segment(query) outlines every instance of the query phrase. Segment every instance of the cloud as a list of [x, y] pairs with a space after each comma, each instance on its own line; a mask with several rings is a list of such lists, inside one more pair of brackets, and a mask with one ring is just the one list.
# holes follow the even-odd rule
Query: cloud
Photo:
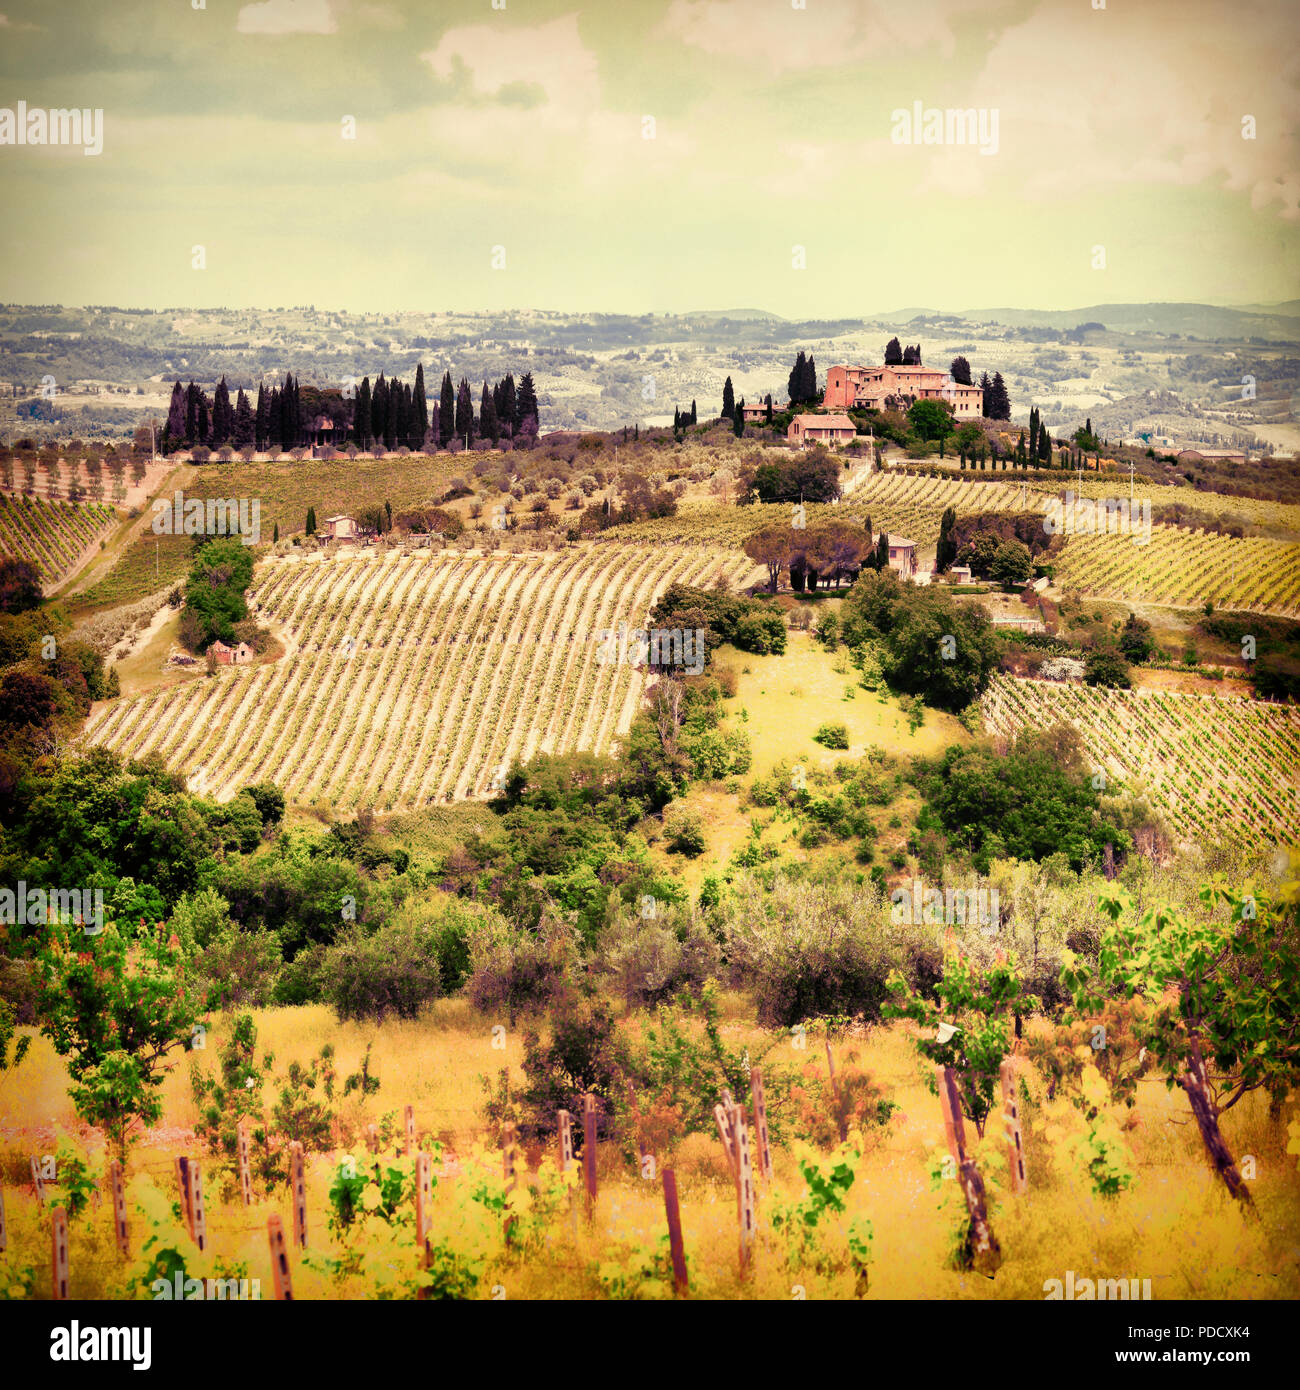
[[901, 50], [935, 46], [944, 58], [953, 57], [958, 43], [950, 20], [987, 7], [987, 0], [934, 0], [930, 3], [900, 6], [892, 0], [811, 0], [806, 9], [772, 2], [756, 6], [752, 0], [673, 0], [664, 21], [664, 33], [671, 39], [715, 56], [765, 64], [774, 72], [845, 66], [873, 54], [895, 54]]
[[243, 6], [237, 15], [236, 31], [246, 34], [277, 35], [296, 33], [324, 35], [337, 32], [337, 23], [328, 0], [263, 0], [263, 2]]

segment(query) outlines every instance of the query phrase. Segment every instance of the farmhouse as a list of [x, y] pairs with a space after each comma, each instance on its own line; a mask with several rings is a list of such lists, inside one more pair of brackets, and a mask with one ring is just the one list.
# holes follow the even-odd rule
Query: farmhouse
[[981, 387], [957, 384], [945, 370], [914, 365], [868, 367], [839, 365], [829, 368], [823, 403], [829, 409], [882, 408], [887, 399], [892, 398], [909, 403], [922, 399], [948, 400], [957, 417], [977, 418], [983, 415], [983, 392]]
[[322, 533], [326, 538], [338, 540], [355, 539], [359, 533], [359, 527], [354, 519], [345, 515], [338, 515], [324, 519]]
[[252, 648], [246, 643], [240, 643], [234, 647], [229, 646], [218, 639], [212, 643], [209, 649], [218, 665], [244, 665], [251, 664], [255, 654]]
[[800, 414], [793, 418], [787, 431], [787, 441], [807, 446], [818, 442], [828, 444], [844, 444], [855, 438], [857, 433], [855, 424], [846, 414]]
[[969, 566], [961, 565], [952, 565], [948, 571], [949, 581], [954, 584], [970, 584], [972, 580], [972, 572]]
[[905, 579], [913, 577], [917, 569], [915, 542], [908, 539], [890, 536], [889, 541], [889, 566], [894, 569]]
[[1247, 460], [1246, 452], [1240, 450], [1204, 448], [1205, 449], [1184, 449], [1178, 453], [1177, 458], [1180, 463], [1212, 462], [1244, 464]]
[[[743, 419], [746, 423], [765, 422], [767, 418], [767, 406], [764, 400], [754, 404], [744, 404], [742, 408]], [[777, 413], [784, 408], [773, 402], [773, 414]]]

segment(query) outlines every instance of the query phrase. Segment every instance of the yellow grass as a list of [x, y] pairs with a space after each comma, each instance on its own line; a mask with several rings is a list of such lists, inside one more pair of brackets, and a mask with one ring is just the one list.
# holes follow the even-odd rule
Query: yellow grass
[[[1138, 1176], [1135, 1189], [1115, 1199], [1094, 1197], [1084, 1174], [1044, 1140], [1038, 1111], [1025, 1113], [1030, 1193], [1016, 1198], [1005, 1188], [1005, 1157], [994, 1120], [975, 1153], [993, 1201], [992, 1220], [1006, 1259], [994, 1279], [946, 1268], [945, 1183], [933, 1191], [927, 1171], [944, 1146], [938, 1103], [926, 1090], [905, 1024], [835, 1045], [840, 1064], [859, 1061], [900, 1107], [885, 1130], [870, 1132], [845, 1214], [832, 1220], [824, 1248], [842, 1248], [846, 1222], [865, 1215], [875, 1231], [868, 1298], [1038, 1299], [1052, 1278], [1151, 1278], [1154, 1298], [1296, 1298], [1300, 1289], [1293, 1248], [1300, 1237], [1300, 1185], [1294, 1156], [1285, 1155], [1285, 1123], [1269, 1123], [1263, 1098], [1253, 1095], [1224, 1117], [1225, 1136], [1237, 1155], [1253, 1154], [1258, 1174], [1251, 1187], [1262, 1218], [1256, 1229], [1244, 1224], [1209, 1171], [1182, 1097], [1157, 1082], [1142, 1082], [1130, 1142]], [[357, 1065], [370, 1039], [382, 1090], [363, 1104], [344, 1102], [341, 1114], [353, 1142], [366, 1124], [412, 1103], [420, 1133], [441, 1137], [449, 1163], [434, 1192], [433, 1231], [453, 1248], [481, 1248], [487, 1258], [476, 1298], [603, 1298], [602, 1279], [659, 1240], [665, 1228], [661, 1189], [610, 1145], [600, 1150], [600, 1193], [591, 1222], [562, 1208], [539, 1229], [522, 1207], [521, 1231], [532, 1243], [523, 1254], [505, 1249], [496, 1218], [470, 1199], [474, 1188], [499, 1186], [500, 1155], [474, 1146], [485, 1133], [479, 1079], [506, 1065], [520, 1082], [521, 1036], [508, 1028], [503, 1049], [493, 1048], [493, 1022], [456, 1000], [439, 1003], [417, 1023], [341, 1025], [322, 1007], [258, 1012], [259, 1044], [277, 1053], [277, 1071], [333, 1042], [341, 1076]], [[759, 1240], [750, 1277], [738, 1277], [735, 1191], [716, 1135], [691, 1135], [675, 1154], [693, 1296], [711, 1298], [853, 1298], [856, 1286], [850, 1270], [823, 1272], [789, 1260], [770, 1219], [773, 1202], [802, 1194], [794, 1146], [776, 1147], [774, 1190], [758, 1183]], [[60, 1063], [41, 1038], [0, 1095], [7, 1117], [3, 1153], [10, 1249], [0, 1260], [0, 1276], [33, 1266], [36, 1297], [49, 1297], [48, 1218], [21, 1183], [28, 1153], [47, 1152], [74, 1123]], [[271, 1297], [265, 1218], [275, 1211], [292, 1231], [288, 1192], [276, 1190], [249, 1210], [224, 1197], [205, 1160], [210, 1253], [204, 1258], [180, 1235], [188, 1269], [243, 1266]], [[289, 1248], [298, 1297], [374, 1297], [374, 1269], [335, 1279], [319, 1261], [345, 1249], [325, 1223], [336, 1157], [314, 1153], [307, 1162], [309, 1258]], [[131, 1151], [129, 1192], [143, 1201], [152, 1189], [173, 1200], [172, 1157], [200, 1152], [187, 1128], [195, 1119], [183, 1066], [166, 1081], [164, 1125]], [[120, 1293], [124, 1269], [115, 1251], [107, 1206], [72, 1223], [71, 1296], [96, 1298]], [[729, 1043], [757, 1049], [766, 1040], [741, 996], [723, 996], [724, 1032]], [[819, 1042], [800, 1053], [783, 1039], [765, 1062], [769, 1076], [783, 1066], [825, 1065]], [[218, 1018], [202, 1059], [212, 1065], [229, 1020]], [[392, 1258], [413, 1272], [417, 1258], [408, 1233]], [[131, 1200], [136, 1268], [144, 1221]], [[527, 1154], [526, 1191], [544, 1155]]]
[[[757, 656], [723, 647], [714, 660], [737, 670], [737, 697], [727, 704], [730, 725], [737, 726], [742, 707], [749, 717], [742, 725], [752, 741], [755, 775], [766, 775], [777, 763], [795, 761], [829, 770], [837, 761], [860, 758], [873, 745], [895, 754], [934, 756], [952, 743], [968, 742], [970, 737], [954, 717], [927, 707], [923, 726], [913, 734], [896, 700], [860, 688], [857, 671], [849, 664], [843, 650], [830, 654], [808, 634], [791, 631], [784, 656]], [[812, 739], [819, 726], [840, 721], [848, 727], [849, 751], [830, 751]], [[851, 701], [843, 698], [849, 688], [855, 692]]]

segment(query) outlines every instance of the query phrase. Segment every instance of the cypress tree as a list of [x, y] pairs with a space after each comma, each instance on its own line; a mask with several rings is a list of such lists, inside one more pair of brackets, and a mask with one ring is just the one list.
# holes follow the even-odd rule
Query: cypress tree
[[744, 431], [744, 400], [742, 399], [738, 406], [734, 409], [733, 422], [733, 426], [734, 432], [737, 437], [743, 437]]
[[673, 430], [675, 436], [680, 433], [681, 427], [681, 411], [675, 407], [674, 413]]
[[501, 405], [498, 411], [499, 422], [513, 435], [517, 428], [518, 419], [516, 385], [512, 374], [508, 373], [501, 384]]
[[254, 432], [256, 446], [258, 450], [264, 449], [269, 436], [270, 426], [270, 403], [265, 391], [264, 383], [259, 381], [258, 395], [254, 420]]
[[278, 541], [278, 520], [273, 527], [273, 543]]
[[805, 399], [806, 367], [805, 354], [801, 349], [798, 353], [788, 379], [788, 386], [789, 398], [792, 405], [800, 403]]
[[372, 404], [371, 387], [367, 375], [358, 389], [354, 404], [353, 415], [353, 436], [360, 449], [367, 450], [371, 436], [371, 416]]
[[428, 428], [428, 415], [425, 382], [422, 362], [417, 365], [412, 402], [412, 417], [410, 431], [413, 448], [423, 449]]
[[314, 507], [309, 507], [307, 512], [306, 521], [306, 534], [310, 536], [315, 534], [317, 525]]
[[198, 442], [198, 405], [199, 391], [192, 380], [186, 389], [186, 398], [185, 437], [188, 442], [193, 443]]
[[371, 399], [371, 409], [370, 432], [372, 439], [380, 443], [384, 442], [388, 405], [389, 385], [382, 371], [374, 386]]
[[803, 400], [807, 402], [815, 401], [817, 393], [817, 379], [814, 355], [809, 354], [805, 369]]
[[278, 387], [273, 387], [268, 400], [266, 433], [263, 447], [269, 451], [278, 451], [281, 446], [281, 411]]
[[242, 448], [254, 443], [255, 430], [253, 413], [246, 393], [241, 388], [238, 392], [234, 416], [233, 433], [235, 447]]
[[968, 360], [962, 355], [955, 357], [950, 365], [950, 373], [955, 383], [972, 386], [971, 368]]
[[957, 548], [953, 535], [957, 519], [955, 509], [950, 507], [945, 509], [942, 515], [939, 537], [936, 554], [936, 569], [940, 572], [945, 572], [950, 568], [957, 554]]
[[481, 437], [489, 439], [494, 446], [499, 442], [500, 432], [494, 403], [491, 392], [485, 379], [482, 387], [479, 423], [479, 433]]
[[455, 426], [456, 436], [467, 446], [472, 445], [474, 432], [474, 419], [471, 395], [467, 379], [462, 378], [457, 390], [455, 413]]
[[697, 424], [697, 408], [695, 399], [693, 399], [691, 404], [690, 417], [690, 424], [693, 426]]
[[455, 399], [449, 369], [444, 375], [440, 390], [438, 429], [440, 447], [446, 448], [455, 433], [454, 410]]
[[186, 432], [186, 397], [184, 389], [179, 381], [176, 381], [172, 392], [166, 428], [166, 434], [174, 441], [184, 440]]
[[211, 438], [211, 430], [207, 398], [205, 394], [200, 390], [198, 408], [198, 432], [197, 437], [200, 443], [208, 443]]
[[768, 393], [765, 400], [766, 412], [766, 421], [769, 425], [772, 423], [774, 412], [772, 395]]
[[884, 365], [889, 366], [903, 364], [903, 352], [898, 339], [895, 335], [887, 344], [884, 353]]
[[724, 382], [722, 407], [720, 418], [733, 419], [735, 407], [734, 389], [729, 375]]
[[212, 413], [211, 431], [213, 444], [219, 446], [226, 443], [232, 432], [233, 418], [226, 379], [223, 375], [215, 389]]

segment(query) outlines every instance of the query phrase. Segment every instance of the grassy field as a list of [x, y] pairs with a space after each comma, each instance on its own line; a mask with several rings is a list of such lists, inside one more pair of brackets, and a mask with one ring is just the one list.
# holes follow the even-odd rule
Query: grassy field
[[[1255, 1227], [1241, 1221], [1207, 1166], [1181, 1093], [1143, 1081], [1133, 1112], [1117, 1111], [1137, 1177], [1127, 1194], [1101, 1198], [1047, 1127], [1062, 1122], [1029, 1068], [1023, 1109], [1029, 1191], [1012, 1195], [996, 1120], [975, 1149], [1005, 1261], [992, 1279], [947, 1268], [958, 1184], [929, 1176], [945, 1150], [941, 1117], [903, 1024], [834, 1043], [838, 1067], [864, 1067], [899, 1109], [856, 1141], [861, 1154], [843, 1212], [826, 1215], [810, 1248], [793, 1248], [772, 1221], [778, 1209], [807, 1197], [799, 1160], [829, 1167], [833, 1145], [811, 1148], [778, 1116], [788, 1137], [774, 1146], [774, 1182], [757, 1184], [758, 1235], [752, 1272], [738, 1277], [735, 1188], [717, 1134], [693, 1133], [654, 1155], [677, 1172], [692, 1295], [707, 1298], [1040, 1299], [1049, 1278], [1151, 1279], [1153, 1298], [1293, 1299], [1300, 1295], [1297, 1160], [1285, 1152], [1285, 1120], [1269, 1121], [1262, 1098], [1251, 1096], [1223, 1119], [1228, 1144], [1257, 1162], [1252, 1191], [1262, 1219]], [[494, 1048], [491, 1019], [455, 1000], [438, 1003], [417, 1022], [341, 1027], [323, 1007], [258, 1012], [259, 1045], [274, 1051], [280, 1069], [332, 1042], [340, 1076], [357, 1066], [369, 1042], [381, 1090], [363, 1104], [353, 1097], [342, 1104], [331, 1150], [307, 1156], [308, 1252], [288, 1250], [296, 1297], [364, 1299], [412, 1274], [419, 1262], [409, 1222], [409, 1181], [401, 1204], [405, 1225], [370, 1216], [345, 1235], [327, 1225], [329, 1187], [345, 1152], [365, 1171], [364, 1126], [413, 1105], [417, 1132], [441, 1144], [431, 1218], [433, 1237], [478, 1266], [468, 1298], [538, 1299], [664, 1296], [660, 1183], [640, 1178], [637, 1162], [611, 1144], [599, 1147], [599, 1194], [591, 1220], [571, 1211], [550, 1144], [520, 1154], [521, 1190], [508, 1200], [517, 1225], [508, 1246], [493, 1202], [504, 1197], [501, 1155], [480, 1111], [483, 1081], [506, 1067], [520, 1081], [521, 1034], [511, 1028]], [[71, 1297], [119, 1296], [143, 1268], [140, 1243], [152, 1231], [178, 1251], [189, 1274], [258, 1278], [263, 1299], [272, 1296], [265, 1220], [274, 1211], [292, 1231], [291, 1205], [284, 1187], [260, 1194], [250, 1210], [229, 1194], [190, 1131], [196, 1115], [183, 1066], [164, 1081], [164, 1121], [133, 1150], [126, 1174], [133, 1257], [118, 1259], [108, 1204], [71, 1222]], [[4, 1085], [5, 1127], [0, 1136], [10, 1247], [0, 1266], [13, 1279], [29, 1268], [36, 1298], [50, 1296], [48, 1220], [24, 1184], [30, 1154], [47, 1153], [76, 1130], [62, 1064], [43, 1038], [35, 1038], [28, 1061]], [[723, 1036], [764, 1059], [765, 1071], [825, 1075], [825, 1053], [817, 1040], [804, 1051], [754, 1025], [743, 996], [723, 996]], [[201, 1257], [170, 1208], [175, 1195], [173, 1158], [182, 1153], [203, 1162], [210, 1251]], [[843, 1257], [848, 1224], [863, 1218], [871, 1223], [873, 1259], [864, 1291]], [[195, 1061], [211, 1070], [230, 1019], [220, 1016]], [[79, 1136], [94, 1171], [104, 1157], [95, 1134]], [[413, 1163], [388, 1147], [382, 1164], [409, 1176]]]

